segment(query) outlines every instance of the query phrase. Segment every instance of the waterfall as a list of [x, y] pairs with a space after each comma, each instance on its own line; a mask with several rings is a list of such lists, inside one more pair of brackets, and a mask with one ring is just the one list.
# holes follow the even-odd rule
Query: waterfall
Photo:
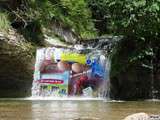
[[106, 51], [103, 50], [89, 49], [83, 47], [78, 45], [74, 46], [76, 47], [70, 48], [65, 48], [59, 47], [61, 48], [52, 47], [37, 49], [35, 65], [34, 75], [32, 87], [32, 97], [76, 97], [103, 98], [107, 96], [108, 94], [109, 83], [109, 79], [110, 61], [106, 54]]

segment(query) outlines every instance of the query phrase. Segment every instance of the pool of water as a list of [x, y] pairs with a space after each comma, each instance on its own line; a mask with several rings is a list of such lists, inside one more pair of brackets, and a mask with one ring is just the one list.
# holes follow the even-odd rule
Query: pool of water
[[21, 99], [1, 99], [0, 102], [0, 120], [121, 120], [128, 115], [139, 112], [145, 112], [149, 114], [160, 114], [160, 102], [158, 101], [140, 101], [136, 102], [132, 101], [133, 102], [117, 101], [107, 101], [95, 99], [96, 100], [89, 100], [91, 99], [85, 100], [79, 100], [81, 99], [76, 100], [72, 99], [68, 100], [41, 100]]

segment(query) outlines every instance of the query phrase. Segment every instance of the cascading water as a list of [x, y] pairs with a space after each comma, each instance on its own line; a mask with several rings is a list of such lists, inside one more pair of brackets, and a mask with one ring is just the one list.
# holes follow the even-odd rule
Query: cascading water
[[32, 97], [74, 97], [81, 96], [79, 97], [98, 98], [103, 98], [107, 96], [108, 95], [109, 75], [110, 62], [108, 58], [106, 56], [104, 51], [102, 50], [88, 49], [78, 49], [78, 50], [74, 48], [62, 48], [48, 47], [50, 48], [46, 48], [38, 49], [37, 51], [35, 67], [33, 84], [32, 85]]

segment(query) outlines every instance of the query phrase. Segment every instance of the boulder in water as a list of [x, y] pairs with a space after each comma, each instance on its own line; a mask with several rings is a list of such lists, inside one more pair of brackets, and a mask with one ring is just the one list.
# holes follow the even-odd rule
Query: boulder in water
[[125, 118], [124, 120], [150, 120], [150, 118], [148, 114], [144, 113], [137, 113], [130, 115]]

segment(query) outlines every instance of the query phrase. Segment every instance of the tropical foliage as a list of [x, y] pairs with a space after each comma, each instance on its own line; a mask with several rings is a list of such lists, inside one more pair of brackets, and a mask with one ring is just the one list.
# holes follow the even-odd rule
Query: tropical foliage
[[8, 13], [4, 12], [0, 12], [0, 31], [3, 32], [7, 31], [10, 27], [10, 21], [8, 19]]
[[128, 57], [129, 57], [129, 61], [132, 63], [138, 61], [136, 60], [141, 61], [143, 66], [149, 68], [151, 68], [150, 64], [151, 64], [152, 59], [155, 58], [155, 57], [159, 50], [160, 34], [160, 1], [158, 0], [123, 0], [124, 1], [118, 0], [88, 0], [88, 3], [91, 9], [93, 16], [95, 20], [95, 25], [98, 30], [99, 30], [100, 36], [103, 32], [103, 34], [107, 34], [122, 35], [127, 39], [129, 39], [128, 43], [129, 42], [134, 43], [136, 48], [132, 52]]
[[95, 32], [93, 21], [92, 23], [91, 13], [90, 9], [87, 6], [87, 2], [86, 4], [85, 0], [74, 0], [70, 1], [66, 0], [30, 0], [32, 1], [28, 1], [26, 7], [25, 5], [25, 9], [20, 8], [19, 13], [17, 14], [21, 14], [25, 20], [34, 20], [39, 21], [42, 26], [47, 27], [50, 25], [51, 21], [53, 21], [55, 20], [65, 24], [63, 25], [71, 29], [78, 35], [83, 38], [85, 38], [94, 37], [96, 34], [96, 30]]

